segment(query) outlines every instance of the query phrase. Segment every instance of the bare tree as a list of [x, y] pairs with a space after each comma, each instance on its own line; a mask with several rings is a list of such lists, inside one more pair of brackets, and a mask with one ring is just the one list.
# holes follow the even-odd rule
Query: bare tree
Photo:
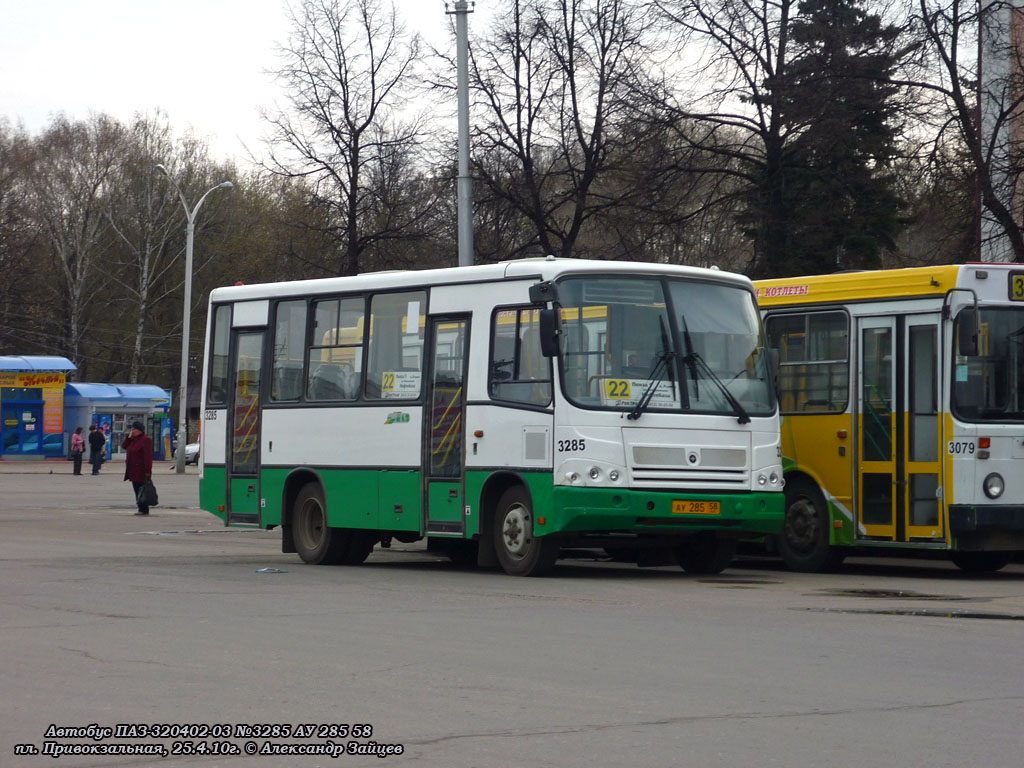
[[32, 309], [38, 297], [39, 273], [36, 260], [32, 258], [32, 248], [36, 240], [28, 206], [27, 164], [30, 141], [24, 130], [11, 128], [5, 120], [0, 119], [0, 274], [6, 277], [0, 280], [0, 354], [13, 352], [27, 343], [37, 345], [41, 342]]
[[471, 50], [471, 81], [482, 116], [475, 133], [476, 172], [492, 195], [502, 199], [531, 223], [532, 237], [519, 245], [519, 251], [538, 251], [565, 256], [576, 253], [582, 231], [596, 217], [641, 195], [642, 190], [625, 184], [626, 175], [610, 183], [619, 162], [625, 162], [630, 152], [622, 143], [633, 135], [626, 127], [640, 115], [647, 82], [649, 16], [639, 4], [625, 0], [515, 0], [499, 16], [491, 32]]
[[93, 303], [94, 293], [90, 290], [96, 264], [110, 246], [108, 206], [109, 183], [119, 161], [124, 139], [123, 126], [107, 116], [98, 115], [81, 122], [73, 122], [62, 116], [58, 117], [35, 143], [31, 173], [32, 211], [55, 269], [60, 299], [56, 319], [60, 350], [81, 368], [85, 362], [82, 352], [83, 339], [91, 321], [88, 311]]
[[1021, 33], [1024, 29], [1024, 11], [1019, 0], [907, 0], [904, 7], [910, 30], [916, 35], [916, 58], [909, 63], [900, 84], [917, 90], [921, 96], [923, 122], [932, 145], [931, 156], [940, 172], [950, 155], [966, 156], [974, 177], [981, 220], [978, 224], [979, 249], [985, 259], [1024, 261], [1024, 233], [1021, 228], [1021, 216], [1024, 203], [1019, 192], [1024, 163], [1024, 56]]
[[271, 128], [267, 141], [270, 156], [264, 167], [279, 175], [307, 179], [314, 204], [326, 214], [325, 230], [338, 245], [337, 274], [350, 275], [361, 271], [366, 254], [388, 242], [420, 237], [421, 212], [402, 206], [382, 174], [397, 161], [407, 161], [421, 138], [420, 119], [405, 116], [405, 99], [413, 82], [420, 51], [419, 37], [407, 35], [392, 6], [385, 6], [381, 0], [304, 0], [292, 14], [290, 39], [282, 50], [283, 64], [276, 74], [286, 90], [289, 107], [275, 114], [263, 113]]
[[[122, 324], [130, 324], [127, 380], [137, 382], [147, 359], [147, 353], [175, 336], [180, 330], [180, 323], [158, 328], [153, 317], [154, 308], [169, 298], [177, 296], [183, 284], [182, 209], [175, 190], [153, 169], [157, 163], [171, 164], [186, 182], [186, 188], [205, 181], [204, 167], [207, 163], [204, 145], [191, 138], [176, 141], [166, 116], [158, 114], [154, 116], [138, 115], [128, 129], [121, 160], [115, 172], [108, 217], [117, 240], [113, 256], [99, 267], [109, 286], [114, 287], [111, 304], [123, 307]], [[213, 210], [212, 204], [198, 225], [200, 231]]]

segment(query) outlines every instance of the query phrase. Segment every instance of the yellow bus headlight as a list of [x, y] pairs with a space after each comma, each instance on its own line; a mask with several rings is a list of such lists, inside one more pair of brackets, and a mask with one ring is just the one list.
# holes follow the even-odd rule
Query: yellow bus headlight
[[983, 489], [985, 494], [991, 499], [996, 499], [1001, 496], [1005, 488], [1004, 478], [997, 473], [991, 473], [983, 480]]

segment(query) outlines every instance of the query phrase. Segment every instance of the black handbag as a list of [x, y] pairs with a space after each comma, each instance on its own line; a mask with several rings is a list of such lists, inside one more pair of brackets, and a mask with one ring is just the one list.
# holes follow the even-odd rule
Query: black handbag
[[139, 489], [137, 495], [137, 504], [143, 506], [154, 506], [158, 504], [158, 494], [152, 480], [146, 480]]

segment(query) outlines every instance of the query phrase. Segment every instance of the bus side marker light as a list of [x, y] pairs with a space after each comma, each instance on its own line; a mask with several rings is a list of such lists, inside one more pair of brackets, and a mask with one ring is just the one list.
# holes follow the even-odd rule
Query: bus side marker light
[[848, 436], [848, 431], [844, 429], [843, 430], [839, 430], [837, 433], [837, 437], [841, 439], [846, 439]]
[[481, 438], [485, 435], [483, 430], [477, 430], [475, 431], [474, 432], [474, 436], [477, 438]]
[[225, 505], [218, 505], [218, 511], [220, 512], [224, 512], [225, 507], [223, 506]]
[[986, 449], [990, 448], [991, 442], [990, 437], [980, 437], [979, 440], [979, 448]]
[[841, 520], [835, 520], [834, 522], [833, 520], [833, 525], [834, 529], [841, 529], [843, 526], [843, 521]]
[[537, 519], [537, 523], [542, 526], [546, 524], [546, 518], [544, 517], [538, 517]]

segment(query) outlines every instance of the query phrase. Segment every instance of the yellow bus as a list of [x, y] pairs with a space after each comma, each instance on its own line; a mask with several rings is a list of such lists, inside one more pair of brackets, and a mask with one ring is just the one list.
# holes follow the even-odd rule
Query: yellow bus
[[979, 263], [765, 280], [754, 283], [771, 347], [779, 351], [778, 395], [783, 416], [782, 437], [786, 500], [786, 525], [775, 541], [788, 567], [800, 571], [828, 570], [857, 548], [944, 551], [964, 571], [995, 571], [1007, 564], [1024, 543], [1024, 264]]

